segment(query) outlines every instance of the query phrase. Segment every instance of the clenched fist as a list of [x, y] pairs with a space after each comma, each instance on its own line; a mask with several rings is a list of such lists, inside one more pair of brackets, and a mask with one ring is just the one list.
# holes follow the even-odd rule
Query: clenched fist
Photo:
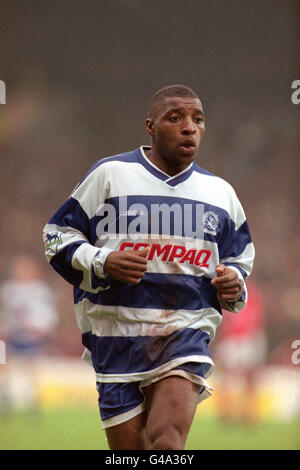
[[235, 302], [240, 298], [244, 291], [244, 282], [239, 279], [236, 271], [220, 263], [216, 268], [217, 277], [211, 280], [211, 284], [216, 287], [219, 298], [226, 300], [224, 301]]
[[141, 280], [145, 273], [147, 269], [147, 256], [149, 252], [149, 246], [143, 250], [139, 251], [133, 250], [121, 251], [114, 251], [109, 254], [104, 265], [104, 272], [112, 276], [114, 279], [128, 283], [138, 284]]

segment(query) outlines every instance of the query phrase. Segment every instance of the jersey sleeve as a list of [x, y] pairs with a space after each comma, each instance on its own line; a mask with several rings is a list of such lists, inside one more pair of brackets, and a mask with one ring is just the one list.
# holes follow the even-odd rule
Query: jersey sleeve
[[99, 258], [103, 264], [111, 250], [107, 248], [100, 248], [93, 245], [94, 240], [92, 239], [93, 233], [92, 226], [96, 217], [97, 209], [101, 203], [101, 197], [103, 197], [103, 189], [97, 169], [87, 174], [88, 175], [75, 189], [71, 195], [52, 217], [43, 229], [43, 238], [45, 246], [45, 254], [48, 261], [53, 268], [68, 282], [84, 291], [95, 293], [110, 287], [112, 279], [104, 274], [99, 275]]
[[229, 302], [222, 299], [219, 300], [221, 307], [234, 313], [239, 312], [247, 303], [248, 294], [245, 281], [252, 271], [255, 254], [255, 250], [252, 241], [246, 217], [242, 206], [233, 189], [231, 187], [230, 196], [230, 213], [224, 224], [218, 241], [219, 249], [219, 259], [221, 263], [236, 271], [240, 280], [244, 281], [244, 291], [241, 297], [235, 302]]

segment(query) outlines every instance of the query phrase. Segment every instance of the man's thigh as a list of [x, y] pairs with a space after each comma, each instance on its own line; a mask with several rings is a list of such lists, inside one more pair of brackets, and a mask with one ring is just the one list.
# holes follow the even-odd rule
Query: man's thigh
[[[149, 448], [160, 444], [164, 448], [170, 448], [183, 449], [185, 444], [186, 439], [191, 426], [199, 399], [199, 386], [180, 376], [172, 375], [143, 388], [143, 392], [146, 399], [146, 407], [147, 417], [146, 432]], [[170, 445], [174, 447], [167, 447]]]
[[145, 449], [144, 440], [145, 419], [144, 406], [144, 397], [140, 390], [138, 383], [133, 382], [131, 383], [97, 383], [97, 388], [99, 395], [98, 399], [101, 418], [102, 420], [102, 426], [105, 431], [110, 449], [119, 450]]
[[[193, 419], [196, 407], [199, 400], [199, 386], [180, 376], [171, 375], [142, 388], [142, 394], [139, 390], [139, 384], [98, 384], [100, 410], [110, 450], [137, 450], [153, 448], [153, 439], [159, 438], [164, 440], [163, 448], [170, 448], [168, 442], [171, 441], [175, 449], [184, 448], [184, 444]], [[145, 397], [146, 411], [143, 411], [143, 404], [139, 405], [140, 401], [144, 401], [143, 394]]]
[[121, 424], [111, 427], [105, 429], [106, 434], [110, 450], [145, 450], [146, 448], [145, 436], [146, 416], [145, 412], [144, 412]]

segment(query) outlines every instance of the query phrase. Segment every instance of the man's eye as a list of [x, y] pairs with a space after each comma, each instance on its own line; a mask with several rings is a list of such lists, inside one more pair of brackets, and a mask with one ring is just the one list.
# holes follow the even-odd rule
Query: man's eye
[[204, 121], [203, 118], [199, 117], [196, 117], [195, 120], [196, 123], [199, 124], [200, 124]]
[[179, 120], [179, 116], [171, 116], [170, 119], [171, 122], [178, 122]]

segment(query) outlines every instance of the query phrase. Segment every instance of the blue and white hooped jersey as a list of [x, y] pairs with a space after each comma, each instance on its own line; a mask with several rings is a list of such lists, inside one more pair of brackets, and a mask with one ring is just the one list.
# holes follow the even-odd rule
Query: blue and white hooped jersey
[[[182, 172], [172, 177], [164, 173], [148, 160], [145, 153], [146, 147], [141, 147], [133, 151], [100, 160], [93, 166], [68, 199], [52, 217], [43, 232], [46, 256], [52, 267], [74, 287], [74, 299], [76, 318], [86, 348], [84, 358], [92, 360], [98, 382], [125, 382], [146, 380], [186, 363], [205, 365], [205, 377], [212, 371], [213, 364], [208, 347], [222, 318], [221, 307], [237, 313], [247, 302], [247, 289], [237, 302], [231, 303], [218, 299], [216, 288], [209, 283], [216, 275], [215, 268], [220, 262], [236, 270], [242, 280], [251, 273], [254, 257], [254, 249], [243, 209], [232, 187], [225, 181], [201, 168], [194, 162]], [[96, 276], [96, 261], [103, 248], [111, 250], [140, 250], [149, 246], [147, 270], [139, 285], [127, 284], [113, 279], [109, 276]]]

